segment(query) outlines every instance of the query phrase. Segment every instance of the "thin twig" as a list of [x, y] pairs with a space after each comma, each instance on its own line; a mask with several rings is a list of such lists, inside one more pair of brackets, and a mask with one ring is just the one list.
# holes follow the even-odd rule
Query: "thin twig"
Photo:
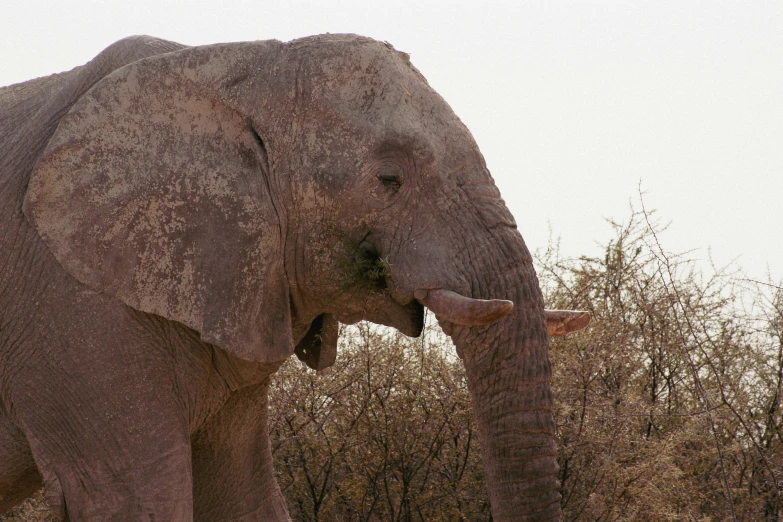
[[[699, 340], [676, 285], [674, 281], [674, 277], [669, 260], [663, 250], [656, 231], [650, 221], [649, 214], [644, 204], [643, 194], [640, 182], [639, 191], [639, 196], [643, 214], [649, 230], [655, 241], [658, 250], [651, 248], [649, 249], [659, 262], [659, 272], [663, 283], [665, 287], [671, 286], [671, 290], [684, 317], [690, 334], [703, 354], [709, 359]], [[687, 350], [683, 350], [686, 359], [692, 374], [698, 395], [706, 407], [706, 411], [718, 454], [722, 481], [729, 503], [732, 521], [737, 522], [734, 506], [734, 502], [724, 463], [723, 449], [718, 435], [715, 421], [712, 412], [714, 408], [712, 402], [703, 386], [694, 362]], [[680, 334], [681, 338], [685, 339], [676, 308], [672, 307], [677, 323], [677, 328]], [[668, 277], [669, 284], [660, 268], [665, 266]], [[716, 371], [716, 378], [720, 384], [720, 379]]]

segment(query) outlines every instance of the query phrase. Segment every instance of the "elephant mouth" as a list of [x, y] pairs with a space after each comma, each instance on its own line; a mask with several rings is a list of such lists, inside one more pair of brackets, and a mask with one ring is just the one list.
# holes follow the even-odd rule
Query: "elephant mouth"
[[356, 253], [353, 263], [355, 268], [354, 285], [359, 288], [364, 298], [360, 317], [341, 316], [340, 321], [350, 323], [363, 319], [395, 328], [402, 333], [411, 337], [417, 337], [421, 334], [424, 324], [424, 307], [421, 303], [414, 299], [403, 302], [399, 302], [394, 295], [396, 284], [392, 278], [389, 264], [374, 249], [364, 241]]
[[392, 308], [398, 307], [408, 320], [405, 329], [397, 328], [407, 335], [418, 336], [423, 326], [423, 315], [425, 306], [435, 313], [438, 319], [465, 326], [476, 326], [493, 324], [505, 316], [513, 309], [514, 305], [511, 301], [474, 299], [443, 288], [416, 288], [408, 300], [400, 297], [408, 293], [401, 290], [392, 278], [391, 268], [386, 260], [382, 258], [375, 246], [369, 239], [369, 233], [359, 244], [356, 260], [359, 275], [357, 279], [372, 287], [375, 293], [384, 295], [389, 302], [393, 303]]
[[[424, 325], [424, 306], [415, 300], [403, 305], [395, 301], [388, 291], [371, 295], [366, 299], [360, 319], [364, 319], [379, 324], [392, 327], [410, 337], [418, 337], [422, 332]], [[346, 321], [341, 318], [342, 322], [356, 322], [351, 320]]]

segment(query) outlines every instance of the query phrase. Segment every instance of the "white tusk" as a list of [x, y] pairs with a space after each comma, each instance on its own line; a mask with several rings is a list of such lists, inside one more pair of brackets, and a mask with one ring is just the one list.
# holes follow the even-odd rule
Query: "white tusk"
[[545, 310], [545, 315], [549, 337], [561, 337], [584, 328], [590, 323], [591, 317], [590, 312], [584, 311], [558, 310]]

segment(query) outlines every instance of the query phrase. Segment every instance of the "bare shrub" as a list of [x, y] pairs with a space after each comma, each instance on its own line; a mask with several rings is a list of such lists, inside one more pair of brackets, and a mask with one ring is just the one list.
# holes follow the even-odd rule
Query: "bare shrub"
[[388, 330], [363, 323], [343, 329], [339, 360], [332, 371], [324, 378], [303, 370], [298, 362], [290, 361], [279, 371], [272, 393], [271, 433], [279, 481], [295, 520], [378, 521], [444, 521], [489, 519], [474, 428], [470, 420], [469, 397], [461, 365], [442, 338], [427, 330], [421, 340], [411, 340]]
[[782, 520], [781, 489], [783, 450], [780, 407], [783, 360], [781, 349], [781, 289], [773, 285], [741, 285], [741, 274], [718, 271], [706, 277], [687, 256], [665, 253], [658, 240], [660, 229], [646, 212], [634, 213], [627, 223], [611, 223], [615, 237], [605, 246], [603, 258], [562, 259], [553, 247], [538, 255], [539, 271], [549, 307], [591, 309], [595, 318], [587, 332], [551, 342], [563, 505], [568, 520]]

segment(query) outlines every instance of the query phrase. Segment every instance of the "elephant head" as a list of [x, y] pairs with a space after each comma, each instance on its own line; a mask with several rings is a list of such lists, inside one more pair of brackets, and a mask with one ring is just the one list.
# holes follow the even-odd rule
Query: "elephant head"
[[137, 61], [100, 80], [64, 117], [32, 175], [23, 209], [62, 266], [79, 281], [144, 312], [157, 314], [197, 330], [203, 339], [247, 360], [278, 362], [295, 353], [317, 370], [333, 362], [338, 321], [351, 323], [363, 318], [395, 327], [411, 336], [421, 332], [424, 305], [433, 311], [464, 361], [481, 439], [492, 512], [496, 520], [546, 519], [559, 517], [547, 330], [558, 336], [585, 325], [588, 317], [561, 312], [546, 314], [531, 257], [469, 131], [409, 61], [408, 56], [383, 43], [351, 35], [325, 35], [282, 43], [273, 41], [194, 47]]

